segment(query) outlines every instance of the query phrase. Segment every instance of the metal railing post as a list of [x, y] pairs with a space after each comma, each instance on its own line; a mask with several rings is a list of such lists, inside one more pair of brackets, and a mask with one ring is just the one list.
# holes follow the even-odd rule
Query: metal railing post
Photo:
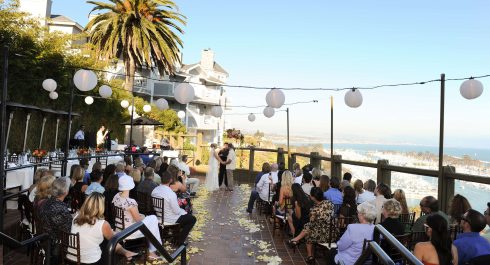
[[386, 165], [389, 165], [389, 161], [387, 160], [378, 160], [377, 165], [377, 183], [383, 183], [391, 187], [391, 171], [385, 168]]
[[291, 170], [292, 170], [293, 165], [296, 163], [296, 154], [291, 154], [291, 158], [288, 162], [288, 169]]
[[455, 192], [455, 181], [453, 178], [449, 178], [447, 174], [450, 173], [455, 173], [456, 169], [452, 166], [444, 166], [443, 169], [442, 179], [442, 183], [443, 187], [439, 186], [438, 189], [438, 199], [440, 206], [440, 210], [444, 212], [447, 212], [449, 206], [449, 202], [451, 201], [454, 196]]

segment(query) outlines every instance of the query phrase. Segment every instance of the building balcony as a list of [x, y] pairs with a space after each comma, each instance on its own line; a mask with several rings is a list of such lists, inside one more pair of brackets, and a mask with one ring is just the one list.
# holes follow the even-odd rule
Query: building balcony
[[201, 130], [217, 130], [218, 128], [219, 119], [211, 115], [207, 114], [202, 114], [198, 113], [197, 108], [189, 106], [188, 111], [188, 127], [191, 128], [195, 128]]

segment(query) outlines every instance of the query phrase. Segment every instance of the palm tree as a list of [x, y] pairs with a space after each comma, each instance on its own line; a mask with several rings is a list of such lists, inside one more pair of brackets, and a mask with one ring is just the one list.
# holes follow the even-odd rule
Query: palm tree
[[185, 25], [186, 17], [179, 13], [176, 4], [170, 0], [109, 0], [110, 3], [91, 1], [86, 2], [95, 5], [90, 13], [100, 10], [108, 11], [91, 19], [85, 29], [89, 34], [90, 42], [99, 57], [106, 59], [122, 58], [124, 63], [126, 76], [125, 89], [132, 91], [135, 71], [145, 66], [150, 67], [155, 64], [161, 76], [165, 73], [172, 74], [176, 63], [180, 63], [180, 49], [184, 44], [175, 31], [182, 35], [183, 31], [179, 24]]

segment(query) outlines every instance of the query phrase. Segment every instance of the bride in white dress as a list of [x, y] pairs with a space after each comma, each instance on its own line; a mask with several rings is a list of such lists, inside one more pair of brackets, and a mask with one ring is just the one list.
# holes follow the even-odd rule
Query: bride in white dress
[[214, 191], [219, 189], [219, 181], [218, 177], [219, 171], [219, 166], [222, 161], [219, 157], [216, 151], [217, 145], [213, 143], [211, 145], [209, 157], [208, 167], [208, 171], [206, 174], [206, 180], [205, 186], [208, 191]]

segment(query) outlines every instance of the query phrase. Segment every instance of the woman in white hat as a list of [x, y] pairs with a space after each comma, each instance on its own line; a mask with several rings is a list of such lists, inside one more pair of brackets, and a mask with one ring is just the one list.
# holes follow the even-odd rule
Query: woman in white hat
[[[145, 216], [140, 214], [138, 210], [138, 206], [137, 202], [133, 199], [129, 197], [129, 193], [135, 186], [135, 184], [132, 177], [124, 175], [119, 178], [119, 190], [120, 192], [115, 195], [112, 201], [113, 205], [121, 208], [125, 211], [124, 214], [124, 223], [126, 228], [133, 224], [137, 222], [142, 221], [147, 227], [156, 239], [162, 244], [158, 224], [158, 220], [155, 215]], [[155, 253], [156, 249], [150, 242], [149, 247], [149, 259], [159, 259], [159, 256]], [[144, 236], [141, 232], [137, 231], [128, 238], [129, 239], [139, 238]]]

